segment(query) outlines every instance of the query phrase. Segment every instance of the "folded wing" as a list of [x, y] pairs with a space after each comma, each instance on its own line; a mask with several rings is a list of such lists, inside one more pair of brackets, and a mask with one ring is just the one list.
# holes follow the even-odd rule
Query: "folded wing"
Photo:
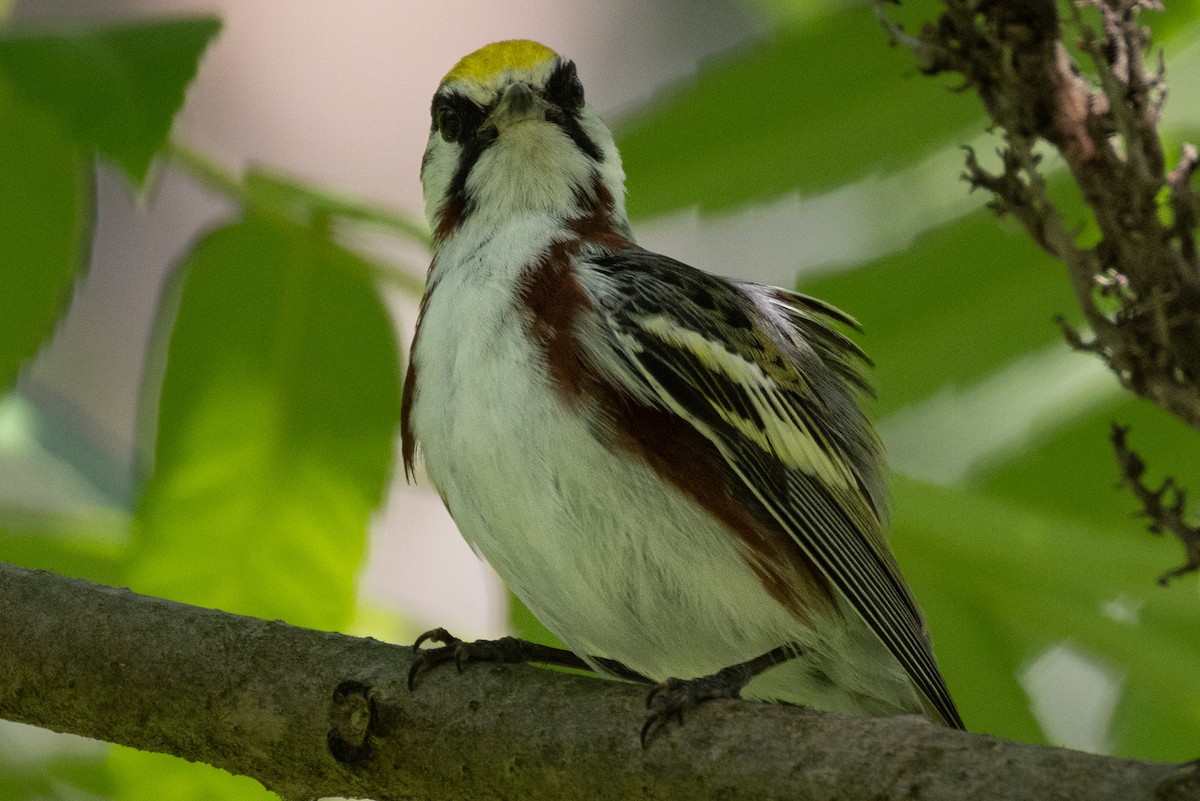
[[885, 491], [878, 442], [858, 403], [867, 387], [860, 371], [866, 357], [830, 323], [854, 323], [834, 308], [800, 294], [708, 275], [668, 258], [642, 250], [632, 249], [590, 260], [588, 271], [595, 283], [589, 291], [599, 313], [591, 322], [603, 330], [579, 331], [583, 358], [601, 375], [640, 402], [675, 414], [712, 442], [738, 478], [851, 605], [900, 662], [933, 711], [949, 725], [962, 728], [962, 721], [934, 660], [922, 616], [881, 533]]

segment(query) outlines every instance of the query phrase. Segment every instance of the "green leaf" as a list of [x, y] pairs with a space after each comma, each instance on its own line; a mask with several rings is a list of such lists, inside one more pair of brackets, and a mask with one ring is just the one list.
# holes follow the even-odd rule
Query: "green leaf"
[[14, 96], [6, 81], [0, 76], [0, 394], [13, 385], [22, 361], [32, 355], [53, 329], [67, 305], [73, 286], [89, 255], [94, 214], [93, 203], [94, 192], [89, 159], [82, 156], [45, 116], [25, 106]]
[[112, 798], [113, 784], [109, 777], [105, 759], [107, 748], [103, 744], [4, 721], [0, 726], [0, 795], [5, 801], [46, 801], [50, 799]]
[[[1042, 729], [1030, 710], [1028, 698], [1017, 680], [1016, 669], [1034, 655], [1034, 649], [1006, 625], [1004, 617], [986, 597], [964, 597], [957, 592], [957, 584], [948, 587], [929, 574], [929, 565], [923, 564], [915, 569], [906, 569], [907, 578], [915, 583], [923, 610], [931, 623], [935, 648], [948, 684], [971, 731], [993, 733], [1021, 742], [1039, 743], [1046, 741]], [[906, 566], [916, 557], [906, 557]]]
[[521, 601], [510, 591], [507, 595], [509, 610], [509, 626], [513, 636], [533, 642], [559, 648], [566, 648], [560, 639], [546, 628]]
[[[1195, 603], [1195, 579], [1191, 578], [1189, 588], [1186, 581], [1155, 590], [1157, 603], [1147, 605], [1138, 611], [1142, 627], [1151, 626], [1164, 633], [1158, 638], [1140, 637], [1129, 646], [1145, 648], [1148, 659], [1152, 658], [1155, 669], [1150, 675], [1132, 674], [1126, 677], [1127, 688], [1114, 716], [1112, 737], [1121, 753], [1150, 754], [1161, 761], [1184, 762], [1195, 758], [1195, 733], [1200, 730], [1200, 695], [1193, 691], [1181, 694], [1175, 685], [1178, 677], [1194, 676], [1196, 663], [1196, 641], [1200, 636]], [[1177, 598], [1182, 603], [1166, 603]]]
[[114, 745], [107, 763], [113, 801], [211, 801], [279, 801], [279, 797], [250, 777], [230, 774], [202, 763], [190, 763], [178, 758], [163, 754], [141, 751]]
[[[972, 729], [1019, 739], [1029, 739], [1031, 727], [1016, 677], [1019, 670], [1043, 649], [1066, 639], [1126, 675], [1122, 708], [1131, 707], [1141, 726], [1171, 731], [1176, 742], [1195, 742], [1200, 736], [1200, 722], [1190, 666], [1200, 661], [1200, 624], [1195, 615], [1194, 592], [1162, 590], [1144, 578], [1153, 574], [1159, 556], [1150, 539], [1133, 537], [1119, 526], [1082, 525], [1069, 517], [1038, 512], [973, 491], [930, 486], [898, 479], [893, 545], [928, 619], [943, 669]], [[1147, 738], [1135, 739], [1115, 727], [1115, 747], [1120, 755], [1148, 759], [1177, 759], [1180, 755]], [[1136, 611], [1130, 617], [1111, 613], [1113, 601]], [[1188, 710], [1164, 719], [1163, 710]]]
[[117, 514], [106, 515], [96, 514], [90, 517], [69, 517], [4, 508], [0, 508], [0, 561], [16, 564], [31, 568], [47, 570], [104, 584], [119, 584], [123, 576], [126, 536], [128, 532], [128, 520]]
[[910, 248], [854, 270], [803, 282], [800, 289], [830, 302], [858, 318], [865, 332], [861, 343], [876, 365], [873, 373], [881, 415], [930, 396], [948, 384], [970, 384], [1029, 353], [1062, 339], [1053, 317], [1058, 313], [1070, 314], [1077, 304], [1060, 265], [1039, 251], [1026, 237], [998, 226], [990, 213], [981, 209], [952, 224], [919, 237]]
[[206, 236], [175, 276], [182, 286], [162, 382], [154, 470], [140, 505], [140, 526], [135, 530], [130, 584], [141, 591], [208, 606], [326, 629], [345, 627], [353, 616], [356, 575], [364, 552], [367, 525], [389, 479], [400, 403], [396, 337], [388, 314], [368, 276], [373, 268], [314, 232], [285, 222], [252, 217]]
[[846, 8], [777, 34], [770, 39], [702, 66], [697, 80], [618, 126], [618, 141], [629, 180], [628, 206], [632, 216], [647, 217], [694, 205], [709, 212], [798, 191], [808, 193], [825, 190], [876, 171], [896, 168], [930, 153], [964, 131], [983, 128], [982, 111], [976, 98], [949, 92], [942, 82], [916, 76], [911, 53], [887, 45], [886, 36], [867, 5]]
[[1158, 569], [1141, 577], [1148, 581], [1182, 560], [1182, 548], [1171, 538], [1155, 538], [1145, 532], [1145, 524], [1132, 517], [1139, 504], [1129, 492], [1117, 485], [1118, 469], [1110, 437], [1110, 425], [1113, 420], [1130, 425], [1130, 446], [1148, 461], [1147, 483], [1155, 487], [1167, 474], [1176, 478], [1181, 486], [1195, 493], [1200, 487], [1200, 441], [1186, 425], [1143, 400], [1126, 394], [1111, 403], [1036, 441], [1028, 449], [980, 477], [980, 486], [993, 496], [1013, 500], [1053, 514], [1067, 514], [1086, 524], [1119, 528], [1131, 539], [1142, 538], [1149, 540], [1159, 559]]
[[136, 185], [144, 182], [152, 159], [166, 141], [174, 117], [182, 105], [185, 91], [195, 74], [201, 54], [221, 27], [217, 19], [208, 17], [151, 22], [138, 22], [66, 32], [18, 35], [11, 33], [0, 39], [0, 74], [25, 101], [42, 109], [79, 148], [96, 150], [119, 165]]

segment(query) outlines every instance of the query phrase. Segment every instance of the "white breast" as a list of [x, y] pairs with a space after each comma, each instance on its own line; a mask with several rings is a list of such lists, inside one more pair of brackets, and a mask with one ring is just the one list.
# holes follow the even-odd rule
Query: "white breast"
[[443, 496], [462, 534], [491, 564], [536, 616], [579, 654], [613, 658], [655, 679], [704, 675], [793, 641], [808, 646], [821, 670], [811, 672], [801, 662], [763, 677], [765, 695], [846, 711], [871, 711], [840, 686], [838, 658], [847, 647], [883, 647], [877, 640], [843, 644], [845, 633], [811, 632], [771, 597], [740, 555], [735, 537], [677, 489], [662, 482], [647, 466], [600, 443], [577, 412], [561, 404], [550, 383], [539, 347], [525, 333], [526, 318], [516, 291], [521, 273], [561, 232], [543, 222], [528, 219], [485, 238], [460, 231], [439, 256], [433, 277], [437, 284], [428, 301], [413, 358], [418, 378], [411, 423], [430, 479]]

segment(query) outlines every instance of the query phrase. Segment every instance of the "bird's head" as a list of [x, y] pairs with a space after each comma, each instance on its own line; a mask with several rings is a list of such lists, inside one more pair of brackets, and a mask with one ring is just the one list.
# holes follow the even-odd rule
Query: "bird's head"
[[574, 63], [533, 40], [512, 40], [490, 44], [462, 58], [441, 82], [432, 100], [432, 125], [421, 171], [427, 217], [439, 243], [469, 220], [495, 226], [527, 213], [552, 215], [565, 219], [587, 213], [591, 204], [608, 203], [614, 222], [625, 227], [624, 176], [612, 133], [587, 103]]

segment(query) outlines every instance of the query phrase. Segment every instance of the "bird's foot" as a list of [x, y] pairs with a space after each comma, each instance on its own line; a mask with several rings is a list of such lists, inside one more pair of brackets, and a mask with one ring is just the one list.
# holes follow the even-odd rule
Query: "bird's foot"
[[645, 748], [651, 736], [664, 727], [673, 719], [681, 726], [685, 710], [693, 709], [710, 700], [740, 698], [741, 691], [751, 677], [740, 675], [742, 665], [736, 665], [713, 674], [690, 679], [669, 678], [653, 688], [647, 696], [646, 707], [653, 710], [646, 720], [640, 732], [640, 744]]
[[[513, 637], [506, 637], [495, 640], [464, 641], [452, 635], [446, 629], [438, 627], [421, 634], [413, 644], [415, 658], [408, 674], [407, 683], [410, 690], [414, 688], [417, 676], [439, 665], [453, 661], [458, 672], [462, 672], [464, 664], [470, 661], [483, 661], [505, 663], [520, 663], [528, 660], [524, 647], [525, 642]], [[426, 642], [441, 643], [436, 648], [421, 648]]]
[[[650, 683], [647, 678], [616, 661], [595, 656], [587, 660], [570, 651], [509, 636], [494, 640], [462, 641], [443, 628], [436, 628], [422, 634], [412, 646], [416, 657], [408, 673], [408, 688], [413, 690], [417, 675], [452, 660], [458, 672], [462, 672], [464, 664], [470, 661], [483, 661], [508, 664], [535, 663], [592, 672], [597, 665], [603, 672], [626, 680]], [[441, 643], [438, 647], [420, 648], [426, 642]]]
[[795, 657], [800, 652], [796, 646], [781, 646], [756, 658], [724, 668], [713, 674], [690, 679], [669, 678], [652, 689], [646, 698], [646, 706], [654, 711], [646, 719], [640, 733], [641, 746], [645, 748], [651, 736], [669, 723], [673, 719], [682, 726], [684, 712], [711, 700], [740, 698], [742, 691], [751, 680], [767, 669]]

